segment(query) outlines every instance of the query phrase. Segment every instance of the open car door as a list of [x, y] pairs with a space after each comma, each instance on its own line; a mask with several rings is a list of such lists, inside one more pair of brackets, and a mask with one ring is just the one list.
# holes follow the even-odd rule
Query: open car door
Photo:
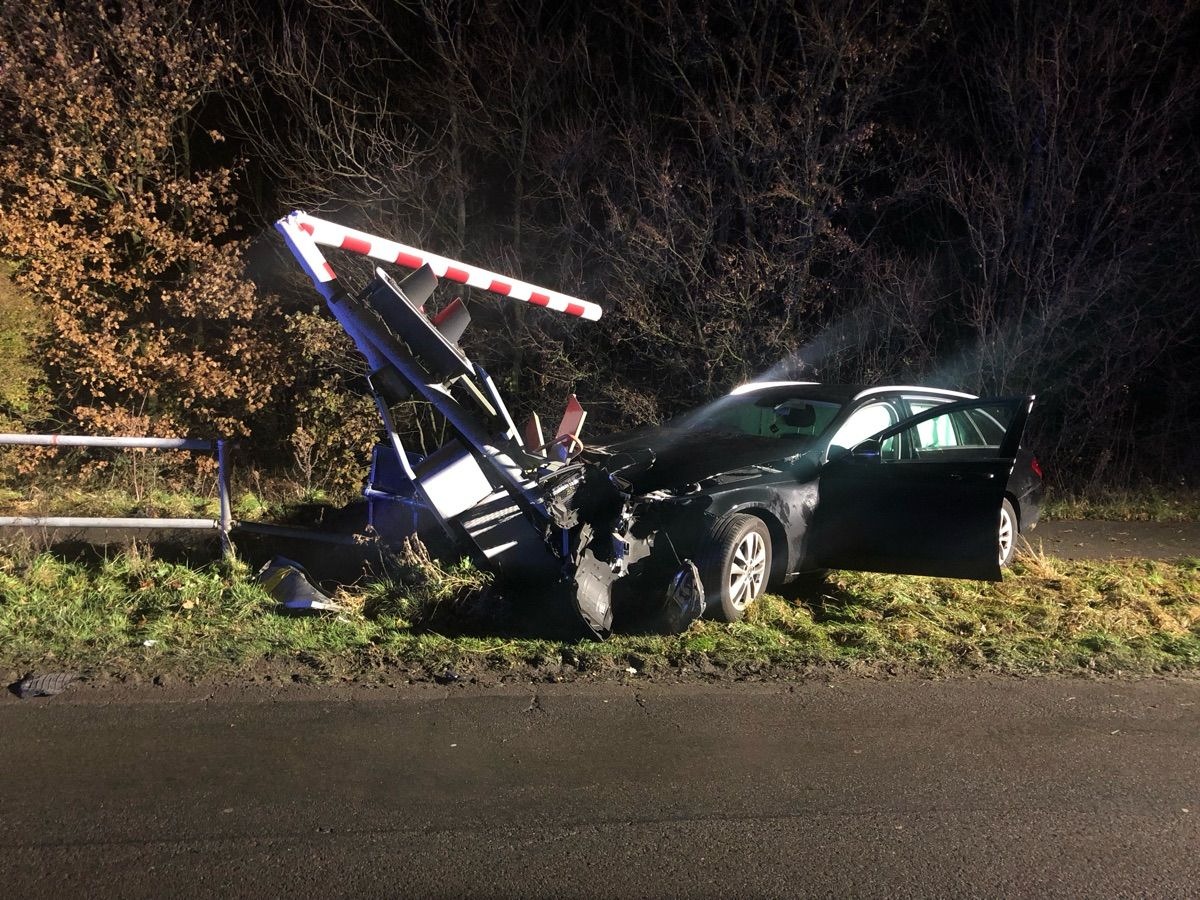
[[822, 567], [1000, 581], [998, 526], [1003, 497], [1034, 397], [967, 400], [942, 404], [896, 424], [826, 463], [819, 475], [819, 502], [810, 529], [811, 556]]

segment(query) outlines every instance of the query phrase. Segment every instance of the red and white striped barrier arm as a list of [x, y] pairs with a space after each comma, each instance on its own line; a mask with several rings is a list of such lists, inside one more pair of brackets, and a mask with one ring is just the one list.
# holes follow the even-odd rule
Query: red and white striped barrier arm
[[331, 300], [336, 292], [336, 274], [313, 239], [311, 233], [300, 228], [295, 218], [298, 214], [294, 213], [277, 221], [275, 227], [284, 238], [294, 256], [326, 300]]
[[[567, 314], [594, 321], [601, 317], [602, 309], [597, 304], [527, 283], [493, 272], [433, 254], [426, 251], [343, 226], [297, 211], [280, 220], [277, 225], [318, 287], [336, 277], [316, 245], [324, 245], [362, 254], [381, 261], [416, 269], [428, 263], [437, 277], [464, 284]], [[307, 236], [311, 251], [297, 247], [297, 232]]]

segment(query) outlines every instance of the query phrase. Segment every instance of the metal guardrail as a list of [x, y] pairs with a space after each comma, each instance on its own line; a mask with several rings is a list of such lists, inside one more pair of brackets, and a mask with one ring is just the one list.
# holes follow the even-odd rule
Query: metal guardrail
[[159, 449], [177, 449], [197, 451], [211, 451], [218, 448], [223, 442], [204, 439], [66, 435], [54, 434], [20, 434], [6, 433], [0, 435], [0, 445], [48, 446], [55, 447], [105, 447]]
[[166, 529], [214, 529], [220, 532], [223, 552], [230, 554], [233, 550], [230, 534], [233, 527], [232, 510], [230, 499], [227, 441], [184, 438], [167, 438], [44, 434], [22, 434], [2, 433], [0, 437], [0, 445], [140, 449], [170, 449], [205, 452], [216, 452], [218, 464], [217, 482], [219, 506], [218, 519], [147, 517], [78, 517], [30, 516], [0, 517], [0, 526], [63, 528], [143, 528]]

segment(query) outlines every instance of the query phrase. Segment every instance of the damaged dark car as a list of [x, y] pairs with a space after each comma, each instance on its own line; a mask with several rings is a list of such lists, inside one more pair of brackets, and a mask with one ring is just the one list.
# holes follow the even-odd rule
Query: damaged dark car
[[[870, 387], [772, 381], [745, 385], [719, 400], [659, 427], [616, 437], [586, 449], [581, 457], [607, 477], [587, 479], [580, 504], [594, 523], [606, 495], [608, 510], [602, 528], [612, 532], [614, 549], [596, 545], [583, 551], [620, 572], [672, 585], [673, 602], [734, 622], [763, 591], [803, 572], [834, 568], [995, 580], [1012, 557], [1019, 533], [1036, 526], [1042, 490], [1038, 461], [1019, 445], [1033, 397], [979, 399], [957, 392], [913, 386]], [[601, 597], [592, 626], [603, 626]]]

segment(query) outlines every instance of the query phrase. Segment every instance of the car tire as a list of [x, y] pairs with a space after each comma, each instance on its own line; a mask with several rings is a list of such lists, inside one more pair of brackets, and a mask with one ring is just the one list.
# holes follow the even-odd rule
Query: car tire
[[1007, 567], [1015, 556], [1019, 534], [1019, 522], [1015, 510], [1007, 498], [1003, 500], [1000, 515], [998, 535], [999, 564], [1001, 568]]
[[736, 622], [743, 618], [748, 607], [764, 593], [771, 574], [772, 550], [770, 533], [762, 520], [752, 515], [734, 514], [723, 519], [714, 526], [706, 539], [698, 567], [705, 592], [706, 603], [714, 618], [727, 622]]

